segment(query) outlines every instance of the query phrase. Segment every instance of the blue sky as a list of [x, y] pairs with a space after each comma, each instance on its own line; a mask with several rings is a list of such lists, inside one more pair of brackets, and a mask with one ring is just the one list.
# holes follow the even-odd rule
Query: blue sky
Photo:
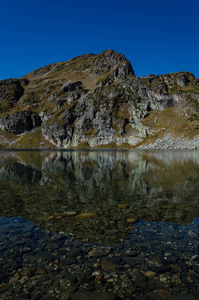
[[0, 0], [1, 5], [0, 12], [0, 80], [8, 78], [18, 78], [38, 68], [54, 62], [65, 61], [78, 55], [90, 53], [99, 53], [107, 49], [112, 49], [125, 55], [131, 62], [137, 76], [145, 76], [149, 74], [163, 74], [181, 71], [189, 71], [199, 78], [199, 0], [193, 0], [135, 0], [91, 0], [77, 1], [59, 0]]

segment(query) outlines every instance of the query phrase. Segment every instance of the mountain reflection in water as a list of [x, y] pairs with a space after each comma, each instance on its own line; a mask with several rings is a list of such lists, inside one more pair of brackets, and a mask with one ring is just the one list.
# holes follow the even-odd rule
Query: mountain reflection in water
[[199, 217], [199, 203], [198, 199], [199, 191], [198, 181], [199, 177], [199, 151], [101, 151], [0, 151], [0, 213], [7, 217], [20, 217], [33, 222], [39, 227], [47, 230], [62, 231], [74, 235], [79, 241], [92, 242], [102, 242], [107, 245], [118, 242], [128, 236], [131, 228], [136, 220], [172, 222], [183, 225], [190, 223], [194, 218]]

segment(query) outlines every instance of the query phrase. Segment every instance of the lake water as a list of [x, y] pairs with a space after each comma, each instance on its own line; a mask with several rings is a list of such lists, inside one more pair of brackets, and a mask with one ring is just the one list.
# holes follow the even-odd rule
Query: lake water
[[174, 299], [199, 299], [199, 183], [199, 151], [149, 151], [137, 150], [53, 151], [0, 151], [0, 293], [1, 299], [109, 299], [144, 299], [149, 300]]

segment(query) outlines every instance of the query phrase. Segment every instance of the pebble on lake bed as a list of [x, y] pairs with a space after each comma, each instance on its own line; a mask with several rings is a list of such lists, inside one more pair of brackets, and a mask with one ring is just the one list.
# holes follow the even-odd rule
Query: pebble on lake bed
[[138, 220], [135, 218], [127, 218], [127, 223], [131, 223], [132, 224], [136, 222]]
[[93, 248], [88, 254], [88, 256], [100, 257], [104, 255], [106, 255], [110, 252], [111, 248], [109, 247], [95, 247], [97, 248]]
[[50, 216], [46, 219], [49, 220], [53, 218], [62, 217], [69, 217], [77, 215], [78, 214], [74, 211], [69, 211], [69, 212], [54, 214], [56, 215]]
[[83, 212], [81, 213], [77, 215], [76, 214], [76, 218], [82, 219], [91, 218], [95, 218], [96, 217], [96, 213], [88, 212]]

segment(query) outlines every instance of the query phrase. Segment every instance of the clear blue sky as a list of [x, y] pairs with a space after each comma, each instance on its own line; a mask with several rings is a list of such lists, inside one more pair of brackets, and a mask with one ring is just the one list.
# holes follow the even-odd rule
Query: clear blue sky
[[86, 0], [82, 1], [54, 0], [0, 0], [0, 80], [8, 78], [18, 78], [38, 68], [54, 62], [65, 61], [78, 55], [90, 53], [99, 53], [107, 49], [112, 49], [125, 55], [131, 62], [137, 76], [145, 76], [149, 74], [162, 74], [180, 71], [189, 71], [199, 78], [199, 0], [115, 0]]

